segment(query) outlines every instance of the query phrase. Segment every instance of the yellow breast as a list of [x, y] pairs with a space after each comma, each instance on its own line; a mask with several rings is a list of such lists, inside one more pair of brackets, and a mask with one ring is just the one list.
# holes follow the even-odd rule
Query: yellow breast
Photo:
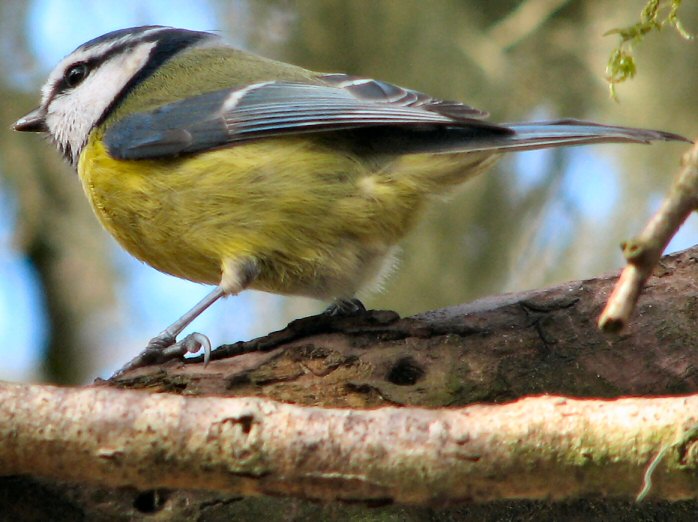
[[412, 223], [423, 198], [425, 189], [408, 176], [396, 176], [390, 169], [392, 163], [361, 160], [351, 154], [338, 154], [318, 141], [306, 138], [287, 138], [261, 141], [173, 159], [124, 161], [111, 158], [95, 131], [80, 158], [78, 171], [88, 197], [102, 224], [131, 254], [163, 272], [194, 281], [212, 284], [220, 283], [222, 263], [242, 257], [253, 257], [262, 271], [252, 287], [277, 293], [309, 295], [322, 298], [350, 296], [378, 272], [381, 259]]

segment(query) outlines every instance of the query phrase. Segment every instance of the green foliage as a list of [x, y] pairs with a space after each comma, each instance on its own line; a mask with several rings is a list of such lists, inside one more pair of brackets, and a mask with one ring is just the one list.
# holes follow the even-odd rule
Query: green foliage
[[678, 12], [683, 0], [649, 0], [641, 12], [640, 22], [624, 28], [615, 28], [609, 31], [605, 35], [617, 34], [620, 38], [620, 43], [612, 52], [607, 65], [607, 79], [612, 97], [617, 100], [616, 85], [636, 76], [637, 68], [633, 53], [633, 46], [640, 43], [644, 39], [645, 35], [653, 31], [659, 31], [667, 24], [673, 27], [683, 39], [692, 39], [693, 35], [684, 28], [679, 20]]

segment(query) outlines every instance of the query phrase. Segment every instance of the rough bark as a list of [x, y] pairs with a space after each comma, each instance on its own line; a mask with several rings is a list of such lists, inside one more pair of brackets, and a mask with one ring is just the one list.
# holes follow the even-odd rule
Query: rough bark
[[[466, 305], [401, 319], [391, 312], [374, 312], [354, 318], [309, 318], [292, 323], [289, 328], [253, 342], [225, 347], [207, 368], [195, 363], [173, 363], [157, 368], [144, 368], [105, 385], [193, 396], [260, 396], [302, 405], [363, 408], [377, 406], [463, 406], [477, 402], [501, 403], [531, 394], [550, 393], [581, 397], [611, 398], [628, 395], [696, 394], [698, 386], [695, 319], [698, 291], [696, 249], [665, 258], [640, 300], [634, 320], [621, 336], [608, 336], [596, 331], [595, 322], [614, 280], [610, 277], [570, 283], [546, 290], [490, 298]], [[653, 499], [693, 498], [695, 489], [693, 430], [696, 419], [695, 399], [631, 399], [627, 402], [581, 402], [547, 398], [500, 406], [472, 406], [464, 410], [418, 411], [433, 421], [417, 421], [415, 426], [431, 426], [436, 415], [467, 415], [466, 436], [452, 455], [467, 454], [458, 470], [489, 469], [485, 483], [443, 474], [432, 484], [430, 505], [442, 505], [467, 499], [565, 497], [568, 501], [556, 504], [526, 501], [448, 508], [387, 507], [367, 512], [360, 508], [325, 507], [298, 501], [259, 499], [160, 488], [182, 488], [182, 483], [166, 482], [154, 468], [130, 483], [141, 487], [140, 491], [68, 485], [24, 476], [3, 480], [3, 492], [37, 490], [92, 519], [121, 510], [130, 518], [159, 510], [181, 520], [194, 515], [267, 516], [282, 513], [288, 519], [324, 516], [340, 518], [357, 514], [422, 519], [471, 516], [483, 519], [559, 517], [566, 513], [584, 517], [610, 516], [619, 520], [640, 516], [685, 519], [697, 507], [693, 502], [633, 504], [649, 462], [661, 453], [654, 475]], [[352, 499], [418, 501], [404, 487], [395, 492], [372, 486]], [[311, 492], [334, 490], [317, 486], [330, 476], [322, 474], [322, 480], [293, 482], [301, 497], [328, 498]], [[136, 416], [150, 400], [187, 401], [170, 395], [146, 397], [129, 402]], [[228, 483], [244, 485], [243, 492], [257, 491], [248, 484], [259, 480], [246, 472]], [[510, 460], [503, 459], [502, 447], [490, 441], [512, 434]], [[408, 412], [390, 409], [356, 413], [362, 419]], [[485, 428], [499, 414], [513, 420], [506, 429]], [[424, 450], [430, 437], [444, 431], [415, 430], [424, 437], [414, 448]], [[228, 431], [243, 436], [248, 422], [229, 422]], [[111, 466], [122, 457], [118, 450], [99, 453]], [[452, 484], [466, 488], [450, 499], [439, 495]], [[497, 477], [510, 478], [508, 493], [502, 495]], [[335, 492], [362, 481], [343, 481], [340, 472]], [[601, 421], [595, 435], [583, 438], [595, 418]], [[202, 398], [203, 410], [210, 411], [219, 399]], [[675, 414], [674, 420], [655, 430], [653, 422]], [[386, 450], [395, 447], [390, 436], [378, 439]], [[364, 436], [382, 433], [361, 423]], [[273, 416], [269, 412], [252, 418], [267, 423]], [[310, 430], [314, 423], [297, 421], [297, 428]], [[75, 393], [117, 393], [97, 388]], [[567, 466], [560, 476], [551, 475], [556, 466]], [[341, 424], [354, 414], [340, 411]], [[280, 467], [285, 460], [277, 456], [270, 461]], [[250, 352], [231, 358], [222, 357], [233, 352]], [[189, 487], [205, 487], [200, 478]], [[631, 436], [626, 443], [617, 441], [624, 434]], [[528, 413], [510, 417], [517, 408]], [[117, 432], [118, 421], [106, 426]], [[625, 458], [611, 448], [623, 448]], [[374, 469], [367, 463], [361, 473]], [[542, 432], [551, 438], [535, 439]], [[352, 447], [351, 458], [361, 451]]]
[[0, 466], [7, 474], [33, 474], [44, 477], [147, 489], [183, 489], [188, 487], [239, 495], [275, 495], [327, 501], [357, 501], [386, 504], [398, 503], [437, 507], [469, 501], [487, 501], [519, 498], [556, 500], [591, 495], [632, 498], [641, 491], [644, 476], [649, 494], [659, 499], [684, 500], [698, 496], [698, 396], [647, 399], [577, 400], [551, 396], [524, 399], [504, 405], [474, 405], [457, 409], [385, 408], [365, 410], [302, 407], [259, 398], [201, 398], [101, 388], [77, 389], [21, 385], [0, 385], [0, 417], [10, 420], [1, 429]]
[[[566, 283], [553, 288], [486, 298], [472, 303], [400, 319], [394, 312], [375, 311], [359, 317], [337, 318], [318, 316], [296, 320], [286, 329], [254, 341], [222, 347], [208, 367], [175, 362], [156, 368], [146, 368], [121, 377], [111, 385], [199, 395], [260, 396], [306, 405], [346, 407], [372, 407], [385, 405], [460, 406], [478, 402], [505, 402], [527, 395], [544, 393], [582, 397], [609, 398], [625, 395], [656, 395], [698, 393], [698, 330], [694, 327], [698, 312], [698, 247], [664, 259], [646, 287], [631, 324], [619, 335], [609, 335], [596, 330], [596, 320], [613, 286], [616, 275]], [[251, 352], [232, 358], [230, 353]]]

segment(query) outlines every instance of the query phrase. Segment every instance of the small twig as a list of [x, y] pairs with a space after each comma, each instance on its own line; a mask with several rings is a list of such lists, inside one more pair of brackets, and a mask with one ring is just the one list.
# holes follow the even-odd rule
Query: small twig
[[639, 236], [622, 244], [623, 252], [628, 264], [623, 271], [598, 321], [599, 329], [608, 332], [618, 332], [627, 324], [638, 299], [642, 288], [660, 259], [665, 248], [683, 223], [694, 210], [698, 209], [698, 144], [685, 154], [682, 160], [682, 169], [658, 212], [653, 216]]
[[679, 440], [672, 444], [663, 446], [649, 464], [645, 472], [643, 479], [643, 485], [642, 489], [636, 498], [636, 502], [642, 502], [651, 491], [653, 486], [652, 477], [659, 465], [666, 456], [669, 450], [678, 450], [677, 461], [679, 467], [686, 464], [687, 459], [686, 455], [688, 446], [698, 438], [698, 425], [694, 425], [687, 428]]
[[656, 469], [665, 456], [667, 452], [672, 446], [667, 445], [662, 448], [652, 460], [646, 470], [643, 479], [643, 485], [642, 489], [636, 498], [636, 502], [642, 502], [650, 492], [653, 486], [652, 477]]

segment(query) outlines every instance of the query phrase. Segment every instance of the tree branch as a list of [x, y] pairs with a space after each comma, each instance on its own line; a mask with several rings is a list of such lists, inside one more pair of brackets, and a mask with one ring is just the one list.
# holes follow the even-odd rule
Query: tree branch
[[11, 474], [32, 474], [60, 479], [95, 482], [110, 486], [134, 486], [138, 488], [196, 488], [248, 495], [286, 495], [325, 500], [355, 500], [405, 503], [438, 506], [464, 500], [479, 501], [512, 498], [540, 498], [559, 499], [594, 494], [634, 497], [639, 493], [646, 467], [665, 448], [670, 448], [653, 473], [653, 496], [675, 500], [698, 496], [697, 457], [698, 396], [660, 399], [578, 400], [559, 397], [528, 398], [506, 405], [478, 405], [449, 410], [390, 408], [364, 411], [302, 407], [258, 398], [198, 398], [101, 388], [79, 389], [7, 384], [0, 386], [0, 417], [12, 420], [1, 427], [0, 468]]
[[598, 324], [601, 329], [608, 332], [618, 332], [627, 324], [636, 304], [643, 286], [652, 273], [659, 261], [662, 254], [673, 237], [690, 214], [698, 208], [698, 142], [682, 158], [683, 167], [676, 179], [669, 194], [658, 211], [647, 224], [640, 236], [623, 244], [623, 251], [628, 264], [621, 274], [620, 278], [599, 319]]

